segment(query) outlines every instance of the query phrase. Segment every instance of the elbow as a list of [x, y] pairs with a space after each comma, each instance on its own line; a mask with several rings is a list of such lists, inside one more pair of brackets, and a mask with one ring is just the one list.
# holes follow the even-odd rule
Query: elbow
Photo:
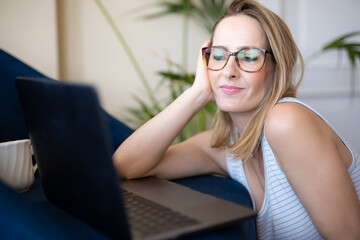
[[135, 164], [137, 163], [134, 159], [127, 155], [120, 152], [115, 152], [112, 158], [113, 160], [113, 164], [116, 172], [119, 179], [123, 179], [127, 180], [140, 178], [145, 177], [148, 175], [140, 170], [142, 169], [141, 165]]
[[125, 165], [120, 162], [113, 160], [115, 170], [119, 179], [121, 179], [128, 180], [137, 178], [136, 176], [130, 169], [126, 168], [126, 165]]
[[118, 151], [116, 151], [112, 157], [114, 167], [116, 172], [119, 179], [129, 179], [134, 178], [132, 175], [130, 170], [129, 169], [129, 165], [130, 164], [126, 163], [126, 156], [121, 156], [124, 154], [122, 154]]

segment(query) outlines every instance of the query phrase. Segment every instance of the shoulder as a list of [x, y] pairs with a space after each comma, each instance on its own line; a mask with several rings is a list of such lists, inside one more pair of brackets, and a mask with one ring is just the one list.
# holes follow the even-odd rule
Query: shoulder
[[332, 130], [325, 121], [322, 120], [319, 116], [309, 109], [297, 103], [285, 102], [287, 103], [277, 103], [269, 113], [265, 123], [264, 132], [267, 140], [273, 151], [280, 163], [286, 159], [292, 158], [298, 154], [303, 155], [307, 153], [311, 155], [322, 148], [328, 148], [333, 144], [332, 140], [335, 138]]
[[284, 135], [295, 134], [301, 133], [302, 130], [307, 129], [315, 128], [316, 129], [320, 126], [326, 123], [318, 116], [314, 112], [307, 108], [297, 103], [289, 102], [275, 104], [273, 108], [269, 113], [265, 123], [265, 133], [268, 139], [275, 139], [279, 137], [284, 137]]

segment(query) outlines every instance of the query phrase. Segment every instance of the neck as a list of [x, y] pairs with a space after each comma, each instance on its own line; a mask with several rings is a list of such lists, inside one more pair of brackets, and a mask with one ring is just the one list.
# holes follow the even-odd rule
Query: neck
[[238, 129], [239, 133], [242, 133], [245, 129], [246, 125], [247, 126], [251, 119], [254, 113], [253, 112], [250, 112], [246, 113], [229, 113], [230, 117], [232, 120], [236, 128]]

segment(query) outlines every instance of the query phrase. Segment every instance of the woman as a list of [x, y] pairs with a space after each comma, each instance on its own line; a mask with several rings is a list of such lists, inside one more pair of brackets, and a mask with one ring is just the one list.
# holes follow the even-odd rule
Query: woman
[[[211, 41], [205, 43], [199, 56], [195, 83], [163, 111], [139, 129], [122, 144], [114, 154], [114, 161], [120, 176], [127, 178], [154, 176], [170, 179], [213, 173], [229, 176], [245, 185], [249, 191], [258, 214], [257, 219], [257, 234], [260, 239], [296, 238], [307, 239], [319, 238], [334, 239], [360, 239], [360, 161], [324, 119], [313, 110], [294, 98], [298, 84], [293, 83], [294, 69], [297, 59], [303, 60], [285, 23], [275, 14], [255, 1], [249, 0], [235, 0], [222, 18], [215, 26]], [[197, 135], [179, 144], [170, 145], [191, 118], [207, 104], [214, 101], [217, 105], [219, 110], [215, 128]]]

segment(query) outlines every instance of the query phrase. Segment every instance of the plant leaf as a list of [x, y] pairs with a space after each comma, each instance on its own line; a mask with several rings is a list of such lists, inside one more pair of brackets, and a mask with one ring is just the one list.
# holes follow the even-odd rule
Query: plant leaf
[[360, 34], [360, 31], [354, 31], [356, 32], [352, 32], [341, 36], [329, 43], [322, 48], [323, 51], [325, 51], [332, 48], [337, 48], [335, 47], [342, 43], [343, 43], [343, 41], [349, 38]]

